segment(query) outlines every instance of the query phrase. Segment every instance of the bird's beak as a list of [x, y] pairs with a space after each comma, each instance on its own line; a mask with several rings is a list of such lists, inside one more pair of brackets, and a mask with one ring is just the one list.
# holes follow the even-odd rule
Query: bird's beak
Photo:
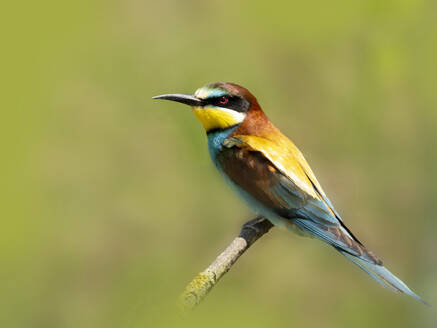
[[161, 95], [153, 97], [152, 99], [160, 99], [169, 100], [185, 104], [192, 106], [201, 106], [203, 102], [199, 99], [193, 96], [194, 95], [184, 94], [163, 94], [165, 95]]

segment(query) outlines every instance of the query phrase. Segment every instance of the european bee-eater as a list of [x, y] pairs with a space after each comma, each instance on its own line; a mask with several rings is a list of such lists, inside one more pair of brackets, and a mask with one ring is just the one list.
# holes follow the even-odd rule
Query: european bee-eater
[[315, 237], [330, 245], [384, 286], [394, 291], [405, 293], [426, 304], [422, 299], [409, 289], [409, 287], [384, 267], [382, 261], [362, 244], [346, 226], [326, 195], [304, 157], [297, 147], [271, 123], [260, 107], [256, 98], [245, 88], [233, 83], [218, 82], [200, 88], [193, 95], [183, 94], [167, 94], [154, 97], [154, 99], [171, 100], [191, 106], [195, 116], [202, 124], [207, 134], [209, 152], [213, 162], [223, 177], [236, 193], [258, 214], [268, 219], [273, 225], [285, 227], [302, 235]]

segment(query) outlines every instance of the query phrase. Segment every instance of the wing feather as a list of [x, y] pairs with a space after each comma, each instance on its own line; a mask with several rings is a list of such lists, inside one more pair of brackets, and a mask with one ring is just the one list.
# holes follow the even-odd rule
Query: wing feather
[[341, 218], [334, 208], [324, 192], [321, 186], [303, 155], [291, 140], [281, 134], [275, 136], [274, 141], [263, 137], [244, 135], [236, 135], [231, 138], [235, 144], [239, 142], [244, 144], [251, 149], [261, 152], [264, 156], [270, 160], [281, 173], [288, 177], [291, 182], [310, 196], [325, 204], [318, 204], [327, 210], [338, 220], [334, 220], [334, 223]]
[[227, 139], [224, 143], [225, 149], [219, 153], [218, 159], [224, 172], [234, 182], [265, 206], [271, 209], [283, 218], [290, 219], [295, 225], [316, 237], [347, 253], [373, 263], [381, 262], [360, 243], [343, 223], [319, 184], [308, 164], [296, 146], [290, 141], [274, 142], [268, 139], [260, 137], [243, 135], [237, 135]]

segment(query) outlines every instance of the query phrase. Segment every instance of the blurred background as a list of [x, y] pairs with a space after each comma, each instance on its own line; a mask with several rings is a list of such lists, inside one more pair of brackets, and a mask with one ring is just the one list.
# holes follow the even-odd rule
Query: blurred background
[[[305, 1], [98, 1], [82, 0], [62, 2], [46, 1], [4, 4], [2, 11], [2, 91], [1, 165], [0, 322], [3, 327], [346, 327], [435, 327], [437, 299], [437, 244], [436, 239], [437, 183], [437, 55], [436, 2], [419, 0]], [[434, 307], [428, 308], [412, 299], [388, 292], [323, 243], [273, 229], [247, 252], [192, 315], [183, 318], [177, 313], [176, 299], [187, 283], [219, 254], [238, 233], [241, 225], [254, 215], [231, 193], [210, 162], [203, 129], [187, 108], [174, 103], [151, 101], [154, 95], [173, 92], [190, 93], [202, 85], [217, 81], [231, 81], [244, 85], [255, 94], [272, 121], [302, 149], [322, 185], [352, 231], [385, 262], [388, 267]]]

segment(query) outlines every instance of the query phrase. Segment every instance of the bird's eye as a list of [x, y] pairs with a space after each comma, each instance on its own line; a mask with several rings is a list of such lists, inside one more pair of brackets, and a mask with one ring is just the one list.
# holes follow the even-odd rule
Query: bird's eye
[[223, 96], [219, 98], [219, 103], [223, 105], [228, 103], [228, 98], [225, 96]]

